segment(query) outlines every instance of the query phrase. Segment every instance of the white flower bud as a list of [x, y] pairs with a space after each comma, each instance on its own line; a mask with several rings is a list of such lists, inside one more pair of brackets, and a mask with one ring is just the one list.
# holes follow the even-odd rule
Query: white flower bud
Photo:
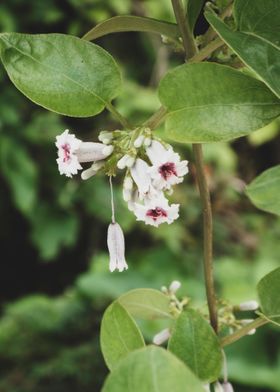
[[204, 384], [203, 387], [206, 392], [210, 392], [210, 384]]
[[113, 137], [113, 133], [108, 131], [103, 131], [99, 134], [98, 138], [101, 142], [105, 144], [109, 144], [112, 141]]
[[145, 137], [144, 142], [145, 143], [143, 143], [145, 147], [149, 147], [150, 146], [152, 141], [150, 137]]
[[109, 252], [110, 259], [109, 268], [112, 273], [116, 269], [120, 272], [128, 268], [125, 258], [125, 244], [123, 232], [119, 224], [115, 222], [110, 224], [108, 228], [107, 241]]
[[165, 342], [170, 338], [170, 330], [167, 328], [166, 328], [154, 336], [153, 341], [154, 344], [156, 345], [160, 345]]
[[100, 162], [96, 162], [92, 164], [91, 168], [96, 171], [100, 170], [104, 165], [104, 161], [98, 161]]
[[113, 150], [114, 150], [114, 146], [113, 145], [109, 145], [102, 148], [104, 149], [102, 151], [105, 156], [106, 154], [106, 157], [112, 154]]
[[128, 177], [125, 177], [123, 187], [124, 185], [124, 189], [128, 190], [132, 190], [133, 188], [133, 181], [131, 177], [130, 176], [126, 176]]
[[[253, 322], [255, 320], [251, 319], [243, 319], [241, 320], [240, 320], [243, 325], [245, 326]], [[247, 335], [251, 335], [255, 334], [256, 330], [257, 329], [253, 328], [247, 333]]]
[[173, 280], [175, 281], [172, 281], [169, 287], [169, 291], [174, 294], [175, 294], [180, 287], [181, 287], [181, 283], [179, 281]]
[[232, 383], [226, 382], [225, 381], [222, 385], [223, 389], [223, 392], [234, 392], [233, 388], [231, 384]]
[[125, 168], [126, 166], [127, 159], [130, 157], [128, 154], [125, 154], [122, 158], [121, 157], [117, 163], [117, 167], [121, 170]]
[[251, 300], [252, 301], [247, 301], [240, 304], [238, 307], [240, 311], [253, 311], [258, 309], [259, 307], [259, 305], [257, 301]]
[[86, 170], [84, 170], [81, 174], [81, 178], [84, 180], [86, 180], [90, 178], [96, 174], [98, 172], [96, 171], [91, 168], [90, 168]]
[[129, 156], [126, 161], [126, 165], [129, 169], [130, 168], [134, 165], [135, 161], [135, 157]]
[[132, 197], [132, 193], [131, 190], [123, 188], [123, 197], [124, 201], [128, 202], [129, 201], [130, 201]]
[[139, 148], [143, 145], [145, 138], [145, 136], [143, 135], [139, 135], [141, 136], [138, 136], [134, 142], [134, 146], [135, 148]]

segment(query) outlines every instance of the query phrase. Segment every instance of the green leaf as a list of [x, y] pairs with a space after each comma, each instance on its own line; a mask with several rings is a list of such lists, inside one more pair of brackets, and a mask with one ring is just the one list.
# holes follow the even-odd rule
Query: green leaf
[[270, 90], [261, 82], [227, 66], [207, 62], [195, 64], [188, 64], [180, 66], [167, 73], [160, 83], [159, 90], [159, 99], [169, 112], [166, 121], [166, 129], [168, 136], [175, 141], [187, 143], [195, 143], [221, 141], [227, 141], [245, 135], [260, 128], [269, 123], [280, 114], [280, 102]]
[[246, 189], [246, 193], [254, 205], [259, 208], [265, 211], [280, 215], [280, 196], [279, 198], [280, 190], [280, 165], [274, 167], [267, 170], [260, 175], [249, 184]]
[[203, 392], [204, 390], [199, 381], [187, 367], [183, 363], [170, 353], [163, 349], [155, 346], [151, 346], [144, 349], [138, 350], [128, 355], [112, 373], [108, 377], [101, 392], [122, 392], [126, 391], [141, 392], [180, 392], [184, 391], [199, 392]]
[[119, 297], [118, 300], [125, 309], [134, 317], [142, 319], [172, 318], [172, 315], [170, 314], [169, 307], [170, 302], [169, 298], [158, 290], [150, 289], [136, 289], [128, 292]]
[[189, 24], [191, 31], [193, 31], [198, 17], [205, 2], [204, 0], [187, 0], [187, 16]]
[[108, 34], [122, 32], [127, 32], [134, 31], [154, 33], [167, 36], [175, 39], [178, 38], [179, 34], [178, 28], [176, 24], [161, 21], [154, 19], [143, 17], [135, 16], [131, 16], [116, 16], [105, 21], [100, 23], [83, 36], [83, 39], [91, 41], [101, 37]]
[[233, 31], [213, 13], [209, 12], [205, 14], [207, 20], [220, 36], [242, 60], [247, 66], [254, 70], [278, 97], [280, 97], [280, 46], [279, 31], [280, 9], [280, 4], [279, 0], [235, 0], [234, 5], [234, 14], [237, 27], [237, 31]]
[[261, 307], [262, 311], [267, 318], [276, 323], [280, 323], [280, 294], [279, 296], [280, 288], [280, 268], [278, 268], [268, 274], [260, 280], [257, 287], [258, 293], [260, 299]]
[[103, 317], [101, 325], [101, 348], [106, 364], [111, 371], [123, 357], [135, 350], [144, 347], [145, 343], [142, 335], [138, 327], [135, 322], [124, 308], [117, 302], [113, 302], [107, 309]]
[[0, 38], [0, 53], [1, 59], [11, 80], [19, 90], [34, 102], [48, 109], [61, 114], [77, 117], [86, 117], [95, 115], [102, 111], [111, 100], [119, 94], [121, 85], [121, 78], [119, 70], [112, 56], [98, 46], [75, 37], [61, 34], [52, 34], [32, 35], [13, 33], [1, 33]]
[[189, 367], [199, 378], [205, 382], [210, 382], [216, 380], [219, 376], [221, 371], [223, 358], [218, 338], [209, 324], [198, 312], [191, 309], [182, 312], [176, 321], [169, 343], [168, 348], [172, 352], [189, 366]]

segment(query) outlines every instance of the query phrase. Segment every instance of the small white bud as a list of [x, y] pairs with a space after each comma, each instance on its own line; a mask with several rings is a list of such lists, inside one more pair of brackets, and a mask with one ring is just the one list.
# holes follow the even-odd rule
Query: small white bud
[[176, 293], [179, 288], [180, 290], [181, 284], [179, 281], [173, 280], [175, 281], [172, 281], [169, 287], [169, 291], [174, 294]]
[[[255, 320], [251, 319], [242, 319], [244, 320], [240, 320], [243, 325], [245, 326], [253, 322]], [[255, 334], [256, 330], [257, 329], [253, 328], [247, 333], [247, 335], [251, 335]]]
[[210, 384], [204, 384], [203, 387], [206, 392], [210, 392]]
[[233, 388], [231, 384], [232, 383], [226, 382], [225, 382], [222, 384], [223, 392], [234, 392]]
[[126, 166], [126, 162], [129, 156], [130, 155], [125, 154], [122, 158], [121, 157], [117, 163], [117, 167], [121, 170], [125, 168]]
[[253, 311], [258, 309], [259, 307], [259, 305], [257, 301], [251, 300], [252, 301], [247, 301], [242, 303], [238, 306], [240, 311]]
[[168, 294], [168, 290], [166, 286], [162, 286], [161, 289], [162, 292], [166, 294], [167, 292]]
[[108, 131], [103, 131], [99, 134], [98, 138], [102, 143], [107, 144], [108, 144], [107, 141], [111, 142], [113, 138], [113, 133]]
[[81, 174], [81, 176], [82, 180], [86, 180], [90, 178], [96, 174], [98, 172], [96, 171], [91, 168], [90, 168], [86, 170], [84, 170]]
[[135, 157], [129, 156], [126, 161], [126, 167], [130, 168], [134, 165], [135, 161]]
[[152, 141], [150, 137], [145, 137], [144, 141], [144, 145], [145, 147], [149, 147], [151, 145]]
[[124, 183], [123, 185], [126, 190], [132, 190], [133, 188], [133, 181], [131, 177], [127, 176], [126, 178], [125, 176]]
[[114, 149], [114, 146], [112, 145], [108, 145], [102, 148], [104, 149], [102, 150], [103, 154], [107, 156], [111, 155]]
[[92, 164], [91, 169], [92, 169], [96, 171], [100, 170], [104, 165], [104, 161], [98, 161], [100, 162], [96, 162]]
[[145, 136], [143, 135], [139, 135], [141, 136], [138, 136], [134, 142], [134, 146], [135, 148], [139, 148], [143, 145], [145, 138]]
[[170, 330], [167, 328], [166, 328], [154, 336], [153, 341], [154, 344], [156, 345], [160, 345], [165, 342], [170, 338]]
[[108, 230], [107, 239], [107, 243], [109, 251], [110, 260], [109, 267], [110, 271], [112, 272], [117, 269], [120, 273], [128, 268], [125, 258], [125, 244], [123, 232], [119, 224], [115, 222], [109, 225]]
[[131, 190], [123, 188], [123, 197], [124, 201], [128, 202], [129, 201], [130, 201], [132, 197], [132, 193]]

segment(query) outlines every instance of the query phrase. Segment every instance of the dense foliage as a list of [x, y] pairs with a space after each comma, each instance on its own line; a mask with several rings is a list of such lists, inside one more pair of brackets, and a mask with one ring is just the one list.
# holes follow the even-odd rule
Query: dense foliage
[[[191, 166], [191, 176], [176, 191], [172, 198], [181, 204], [181, 217], [172, 225], [155, 230], [137, 223], [123, 202], [120, 189], [116, 189], [117, 218], [126, 232], [129, 270], [121, 275], [108, 273], [108, 256], [104, 252], [106, 227], [110, 217], [108, 183], [103, 177], [96, 177], [93, 181], [67, 180], [58, 176], [55, 160], [54, 137], [68, 126], [88, 140], [101, 129], [116, 126], [114, 121], [106, 112], [93, 119], [76, 119], [60, 116], [33, 105], [12, 86], [1, 69], [0, 126], [0, 195], [1, 225], [0, 236], [3, 253], [1, 269], [2, 315], [0, 321], [0, 388], [2, 392], [84, 391], [100, 390], [106, 374], [99, 348], [99, 330], [101, 315], [108, 304], [127, 290], [142, 287], [159, 288], [174, 279], [182, 281], [181, 295], [189, 297], [199, 305], [204, 305], [205, 297], [202, 278], [201, 253], [202, 236], [200, 204], [194, 179], [195, 169]], [[234, 136], [250, 135], [235, 142], [205, 145], [205, 156], [213, 198], [215, 266], [219, 295], [235, 304], [251, 298], [257, 299], [256, 285], [264, 275], [279, 266], [279, 222], [276, 217], [257, 211], [248, 200], [244, 188], [256, 175], [279, 162], [279, 120], [254, 133], [243, 128], [255, 118], [254, 129], [266, 124], [261, 117], [261, 105], [272, 105], [271, 120], [280, 114], [272, 104], [278, 100], [265, 86], [246, 75], [231, 69], [235, 81], [234, 87], [254, 84], [265, 90], [265, 103], [262, 95], [258, 106], [238, 118], [240, 131]], [[50, 0], [43, 2], [14, 0], [0, 7], [0, 30], [33, 33], [61, 32], [81, 36], [95, 24], [114, 15], [133, 13], [174, 22], [168, 0], [159, 7], [157, 1], [116, 1], [100, 2], [71, 0], [58, 3]], [[168, 46], [162, 46], [159, 36], [134, 33], [102, 38], [97, 42], [117, 59], [125, 75], [124, 87], [116, 102], [119, 111], [136, 122], [143, 121], [159, 107], [155, 87], [170, 65], [181, 65], [182, 59], [180, 52], [174, 55]], [[279, 391], [280, 364], [279, 335], [272, 325], [227, 348], [230, 379], [236, 383], [236, 391]], [[172, 115], [174, 96], [165, 94], [164, 87], [178, 71], [181, 77], [197, 81], [201, 93], [206, 77], [215, 83], [216, 64], [194, 76], [191, 65], [181, 67], [169, 73], [161, 83], [159, 99], [171, 110], [167, 130], [159, 129], [161, 135], [168, 135], [168, 127], [180, 129], [181, 118]], [[266, 182], [271, 172], [266, 172], [248, 187], [246, 192], [255, 203], [265, 210], [279, 214], [279, 200], [267, 200]], [[213, 113], [206, 111], [207, 125], [217, 133], [218, 140], [229, 140], [232, 129], [225, 129], [226, 119], [221, 117], [218, 126], [213, 122]], [[154, 335], [167, 325], [165, 320], [148, 321], [142, 319], [140, 328], [149, 343]], [[207, 18], [231, 44], [229, 27], [221, 26], [211, 14]], [[238, 60], [233, 51], [219, 54], [219, 62], [235, 64]], [[187, 90], [175, 102], [186, 110], [191, 98]], [[192, 152], [188, 146], [177, 145], [182, 154], [192, 161]], [[95, 113], [100, 112], [100, 101], [91, 103]], [[198, 34], [204, 32], [206, 22], [201, 19]], [[200, 127], [199, 141], [205, 141], [205, 130]], [[214, 99], [219, 106], [223, 87]], [[170, 369], [179, 367], [170, 359]], [[139, 348], [143, 339], [136, 333]], [[114, 89], [118, 90], [119, 83], [117, 74]], [[175, 340], [170, 350], [177, 352]], [[81, 101], [81, 107], [70, 108], [78, 111], [84, 109]], [[270, 311], [272, 305], [265, 302], [265, 306]], [[263, 193], [254, 192], [262, 186]], [[208, 379], [203, 368], [202, 378]], [[21, 90], [27, 95], [26, 85]], [[276, 92], [278, 86], [269, 86]], [[187, 142], [194, 141], [189, 134]], [[46, 79], [46, 89], [51, 84]]]

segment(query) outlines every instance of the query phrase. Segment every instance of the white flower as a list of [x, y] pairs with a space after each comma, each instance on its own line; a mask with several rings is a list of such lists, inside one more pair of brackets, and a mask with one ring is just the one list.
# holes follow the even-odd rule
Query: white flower
[[172, 281], [169, 287], [169, 291], [174, 294], [178, 291], [176, 290], [179, 290], [181, 286], [181, 283], [179, 281], [173, 280], [175, 281]]
[[151, 178], [149, 172], [149, 165], [143, 160], [139, 158], [137, 158], [134, 165], [130, 168], [131, 175], [138, 188], [139, 195], [138, 195], [140, 200], [143, 200], [145, 198], [152, 198], [158, 194], [158, 192], [152, 185]]
[[108, 151], [107, 153], [104, 153], [104, 146], [102, 143], [84, 142], [76, 138], [74, 134], [69, 134], [69, 130], [65, 130], [62, 134], [56, 137], [56, 146], [58, 149], [58, 156], [57, 161], [60, 174], [64, 174], [68, 177], [72, 177], [73, 174], [77, 174], [79, 170], [83, 169], [80, 163], [98, 161], [104, 159], [110, 155], [112, 151]]
[[172, 185], [174, 185], [183, 182], [183, 176], [188, 173], [188, 161], [181, 161], [179, 154], [176, 153], [175, 154], [171, 146], [167, 150], [160, 142], [153, 140], [150, 146], [146, 148], [146, 152], [153, 166], [148, 170], [153, 180], [153, 183], [155, 187], [161, 190], [170, 189]]
[[109, 267], [110, 271], [112, 272], [117, 269], [120, 273], [128, 268], [125, 258], [125, 244], [123, 232], [119, 224], [114, 222], [109, 225], [108, 230], [107, 239], [107, 243], [109, 251], [110, 260]]
[[[214, 385], [214, 392], [224, 392], [223, 386], [222, 386], [220, 382], [216, 382]], [[210, 387], [209, 390], [210, 392]]]
[[62, 134], [56, 137], [56, 146], [58, 149], [58, 156], [57, 161], [60, 174], [64, 174], [68, 177], [72, 177], [73, 174], [77, 174], [79, 170], [83, 169], [79, 162], [78, 158], [76, 154], [82, 142], [82, 141], [76, 138], [75, 135], [69, 134], [69, 130], [65, 130]]
[[178, 218], [179, 214], [178, 215], [179, 205], [177, 204], [173, 204], [170, 206], [168, 205], [168, 201], [161, 192], [157, 197], [150, 199], [145, 199], [144, 204], [134, 203], [133, 211], [139, 221], [143, 221], [147, 224], [157, 227], [161, 224], [166, 222], [170, 224], [176, 219]]
[[259, 305], [257, 301], [251, 300], [252, 301], [247, 301], [240, 304], [238, 307], [240, 311], [253, 311], [258, 309], [259, 307]]
[[153, 343], [156, 345], [160, 345], [168, 340], [170, 337], [171, 336], [170, 331], [167, 327], [166, 329], [164, 329], [153, 337]]

